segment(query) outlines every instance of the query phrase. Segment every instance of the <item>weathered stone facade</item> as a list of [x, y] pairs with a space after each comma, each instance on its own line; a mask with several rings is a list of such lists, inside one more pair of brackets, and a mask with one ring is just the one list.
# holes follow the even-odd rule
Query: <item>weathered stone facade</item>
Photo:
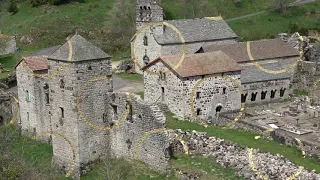
[[[156, 170], [163, 171], [167, 169], [169, 156], [168, 151], [169, 144], [167, 132], [154, 133], [144, 141], [140, 141], [146, 132], [157, 129], [165, 129], [165, 116], [156, 104], [151, 106], [135, 95], [122, 93], [114, 94], [112, 84], [111, 57], [85, 40], [80, 35], [76, 35], [70, 39], [73, 51], [70, 50], [67, 42], [47, 58], [45, 62], [31, 56], [31, 62], [24, 59], [16, 66], [21, 119], [19, 124], [25, 134], [30, 135], [47, 132], [45, 136], [38, 137], [41, 139], [52, 140], [53, 152], [53, 165], [66, 172], [75, 165], [71, 175], [75, 179], [79, 179], [81, 174], [86, 173], [85, 167], [93, 161], [98, 160], [107, 155], [114, 155], [135, 158], [136, 147], [140, 146], [137, 152], [137, 159], [146, 163]], [[68, 141], [56, 134], [51, 132], [62, 134]], [[68, 59], [69, 52], [73, 52], [71, 59]], [[39, 68], [44, 68], [40, 71], [31, 71]], [[82, 47], [86, 47], [84, 55]], [[46, 76], [40, 78], [41, 74]], [[75, 153], [75, 160], [72, 154]], [[33, 73], [37, 73], [36, 77]]]
[[1, 34], [1, 31], [0, 33], [0, 55], [5, 55], [10, 54], [16, 52], [17, 49], [16, 44], [16, 40], [14, 36], [8, 36]]
[[[34, 76], [32, 71], [27, 70], [25, 62], [21, 62], [16, 69], [17, 80], [18, 90], [18, 97], [20, 109], [20, 121], [17, 123], [21, 126], [22, 134], [30, 136], [36, 135], [38, 133], [46, 131], [52, 131], [51, 124], [51, 119], [49, 115], [49, 105], [46, 98], [47, 98], [46, 93], [48, 93], [48, 89], [49, 87], [46, 80], [42, 78]], [[35, 72], [33, 72], [42, 75], [47, 74], [47, 70]], [[50, 141], [50, 136], [48, 137], [41, 137], [41, 139], [45, 139]]]
[[[147, 72], [144, 73], [144, 82], [145, 89], [144, 96], [146, 101], [151, 103], [157, 101], [162, 101], [167, 105], [171, 112], [184, 119], [194, 120], [196, 119], [195, 115], [204, 120], [208, 119], [210, 116], [215, 118], [216, 112], [225, 112], [238, 110], [241, 108], [240, 95], [240, 90], [238, 86], [240, 84], [240, 71], [236, 72], [228, 72], [221, 74], [215, 74], [210, 77], [205, 79], [203, 83], [199, 84], [194, 93], [193, 97], [192, 97], [192, 92], [198, 82], [202, 80], [206, 76], [198, 76], [183, 78], [181, 78], [171, 71], [160, 61], [158, 61], [146, 70], [153, 72], [165, 72], [166, 74], [165, 78], [162, 78], [158, 75], [151, 74]], [[227, 75], [238, 83], [236, 84], [226, 78]], [[191, 106], [192, 104], [191, 99], [192, 99], [195, 112], [192, 112]]]

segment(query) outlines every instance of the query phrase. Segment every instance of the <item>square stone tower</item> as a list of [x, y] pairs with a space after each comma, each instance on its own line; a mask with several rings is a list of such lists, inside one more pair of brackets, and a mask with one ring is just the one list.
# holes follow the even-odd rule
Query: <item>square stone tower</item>
[[[53, 136], [52, 142], [53, 148], [53, 164], [68, 173], [73, 163], [73, 150], [75, 153], [75, 166], [72, 175], [75, 179], [79, 179], [83, 168], [91, 162], [99, 158], [109, 152], [108, 137], [108, 131], [101, 130], [97, 127], [102, 127], [109, 126], [108, 121], [105, 120], [105, 95], [113, 90], [112, 83], [112, 74], [111, 57], [107, 54], [79, 35], [75, 35], [50, 56], [48, 58], [48, 73], [55, 76], [49, 81], [50, 93], [50, 111], [52, 123], [52, 130], [65, 136], [70, 142], [58, 136]], [[71, 141], [73, 149], [69, 146]]]
[[163, 9], [159, 6], [157, 5], [156, 0], [137, 0], [136, 7], [136, 29], [138, 30], [145, 24], [149, 22], [156, 22], [163, 21]]

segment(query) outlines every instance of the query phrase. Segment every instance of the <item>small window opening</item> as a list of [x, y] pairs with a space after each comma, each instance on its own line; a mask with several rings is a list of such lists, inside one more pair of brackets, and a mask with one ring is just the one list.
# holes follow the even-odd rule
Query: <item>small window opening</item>
[[164, 87], [161, 87], [161, 93], [162, 101], [165, 101], [165, 91]]
[[256, 100], [257, 92], [256, 93], [252, 93], [251, 96], [251, 101], [255, 101]]
[[216, 112], [221, 112], [222, 106], [218, 106], [217, 108], [216, 106]]
[[114, 124], [114, 122], [111, 122], [110, 124], [110, 128], [113, 128]]
[[126, 143], [127, 144], [129, 151], [131, 149], [132, 143], [129, 138], [128, 140], [127, 138]]
[[107, 114], [105, 113], [103, 113], [103, 118], [102, 116], [103, 123], [106, 123], [107, 121]]
[[127, 120], [131, 123], [133, 123], [133, 116], [132, 118], [133, 113], [132, 108], [132, 104], [129, 102], [127, 102], [127, 108], [129, 105], [129, 112], [128, 119]]
[[246, 102], [247, 94], [248, 96], [247, 92], [244, 96], [244, 94], [241, 94], [241, 103], [245, 103]]
[[145, 10], [147, 10], [147, 7], [145, 6], [142, 8]]
[[144, 46], [148, 46], [148, 37], [145, 35], [144, 34], [143, 41]]
[[30, 102], [30, 98], [29, 91], [27, 89], [25, 92], [25, 100], [28, 102]]
[[197, 115], [200, 115], [201, 113], [201, 109], [199, 107], [197, 110]]
[[285, 92], [286, 88], [281, 88], [280, 91], [280, 97], [283, 97]]
[[267, 91], [262, 91], [261, 94], [261, 100], [264, 100], [266, 97]]
[[88, 69], [88, 70], [92, 70], [92, 68], [89, 64]]
[[27, 119], [29, 122], [29, 112], [27, 112]]
[[271, 94], [270, 98], [273, 99], [275, 96], [275, 94], [277, 90], [271, 90]]
[[60, 79], [60, 88], [64, 88], [65, 87], [65, 83], [63, 79]]
[[50, 103], [49, 96], [49, 92], [46, 92], [45, 95], [46, 104], [49, 104]]
[[117, 106], [116, 105], [112, 105], [114, 115], [116, 116], [117, 114]]
[[64, 118], [64, 108], [60, 107], [61, 118]]
[[223, 87], [223, 94], [226, 94], [226, 87]]
[[196, 95], [196, 99], [200, 99], [200, 92], [197, 92]]

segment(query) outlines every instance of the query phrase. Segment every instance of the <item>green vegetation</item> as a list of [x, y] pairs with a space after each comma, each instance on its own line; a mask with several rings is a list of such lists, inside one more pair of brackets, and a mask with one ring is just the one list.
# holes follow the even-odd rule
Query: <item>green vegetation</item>
[[143, 75], [139, 74], [133, 74], [123, 73], [119, 73], [115, 75], [118, 76], [120, 78], [129, 80], [133, 82], [143, 82]]
[[258, 135], [251, 132], [246, 131], [238, 129], [224, 129], [219, 126], [213, 126], [205, 127], [196, 123], [191, 122], [187, 121], [180, 121], [173, 117], [173, 113], [167, 113], [167, 127], [171, 129], [180, 129], [184, 131], [191, 130], [195, 130], [201, 132], [207, 132], [209, 136], [214, 136], [222, 139], [229, 140], [242, 146], [252, 148], [259, 149], [263, 152], [269, 152], [273, 154], [280, 154], [282, 155], [292, 162], [298, 165], [303, 166], [310, 170], [315, 169], [320, 174], [320, 164], [314, 160], [308, 158], [304, 158], [301, 153], [296, 148], [291, 146], [283, 145], [273, 140], [263, 139], [259, 139], [255, 140], [254, 137]]
[[320, 21], [320, 17], [316, 12], [320, 12], [320, 1], [319, 1], [292, 7], [290, 7], [285, 15], [281, 15], [276, 11], [272, 11], [258, 15], [246, 18], [236, 20], [228, 22], [229, 25], [239, 37], [243, 40], [254, 40], [268, 38], [272, 38], [276, 37], [279, 33], [286, 32], [292, 33], [294, 32], [298, 32], [303, 35], [307, 35], [308, 29], [315, 29], [320, 31], [320, 27], [319, 25]]
[[6, 78], [12, 71], [15, 65], [17, 64], [19, 57], [16, 56], [12, 54], [9, 55], [1, 56], [0, 57], [0, 64], [5, 68], [11, 71], [11, 72], [4, 72], [0, 73], [0, 79], [2, 78]]
[[196, 156], [192, 156], [192, 157], [185, 155], [180, 155], [170, 160], [170, 163], [173, 169], [178, 169], [184, 172], [187, 172], [201, 175], [201, 179], [208, 179], [231, 180], [240, 180], [245, 178], [241, 177], [237, 176], [236, 171], [236, 170], [229, 168], [225, 168], [215, 162], [213, 158], [208, 157]]
[[295, 89], [294, 91], [293, 89], [293, 94], [296, 96], [308, 96], [309, 94], [309, 92], [305, 90], [301, 90]]
[[151, 179], [158, 180], [166, 179], [167, 180], [172, 180], [176, 178], [174, 177], [164, 173], [159, 173], [152, 170], [145, 164], [139, 161], [130, 161], [122, 158], [118, 159], [113, 158], [109, 158], [97, 164], [92, 168], [94, 169], [84, 176], [81, 177], [82, 180], [94, 180], [117, 179], [122, 179], [143, 180], [147, 180]]
[[0, 145], [0, 177], [6, 179], [17, 179], [23, 177], [32, 177], [36, 179], [66, 179], [63, 174], [52, 169], [51, 166], [52, 152], [52, 148], [50, 145], [38, 142], [34, 140], [20, 136], [17, 129], [13, 125], [8, 127], [0, 127]]
[[139, 92], [135, 94], [142, 96], [141, 97], [141, 99], [144, 99], [144, 92]]

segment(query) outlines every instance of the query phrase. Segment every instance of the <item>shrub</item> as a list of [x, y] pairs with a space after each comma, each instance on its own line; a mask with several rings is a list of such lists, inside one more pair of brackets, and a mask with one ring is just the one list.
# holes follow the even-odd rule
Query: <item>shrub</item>
[[47, 3], [47, 1], [45, 0], [30, 0], [30, 3], [33, 7], [40, 6]]
[[14, 14], [18, 12], [18, 8], [16, 4], [13, 0], [11, 0], [8, 7], [8, 12], [9, 12]]

